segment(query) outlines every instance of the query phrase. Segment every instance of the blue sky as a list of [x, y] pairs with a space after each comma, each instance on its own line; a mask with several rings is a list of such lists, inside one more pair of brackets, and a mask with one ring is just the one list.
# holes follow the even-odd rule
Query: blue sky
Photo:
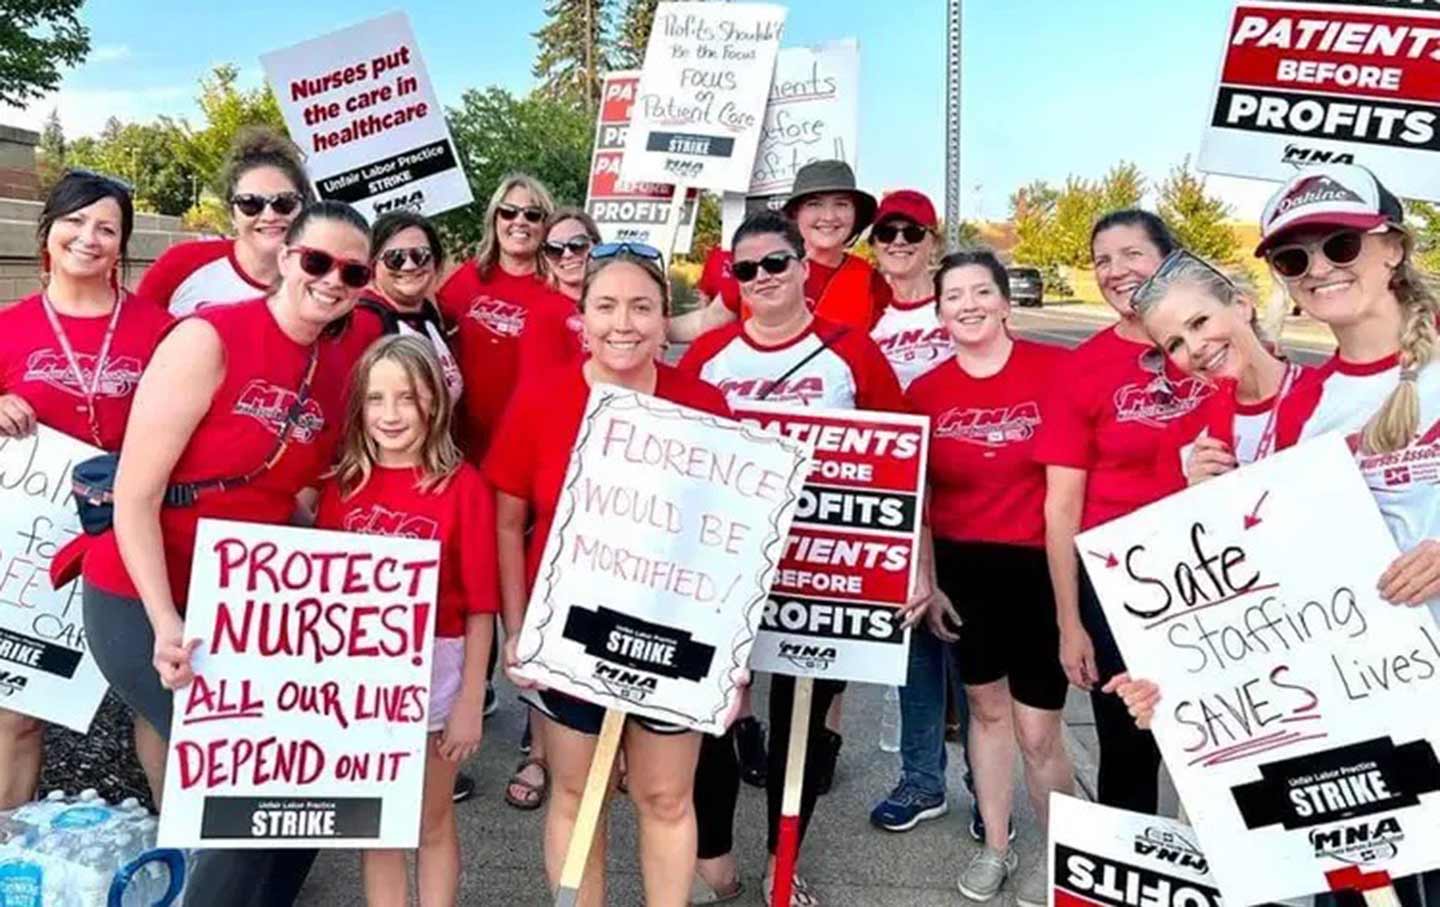
[[[1068, 0], [968, 0], [965, 9], [963, 124], [963, 214], [996, 219], [1007, 214], [1009, 193], [1035, 178], [1061, 182], [1067, 174], [1097, 176], [1119, 159], [1133, 160], [1155, 181], [1198, 147], [1231, 0], [1117, 0], [1079, 5]], [[108, 115], [141, 120], [162, 113], [194, 117], [196, 81], [216, 63], [235, 62], [248, 85], [260, 82], [258, 55], [394, 9], [394, 2], [259, 0], [217, 6], [184, 0], [90, 0], [82, 15], [91, 28], [94, 50], [85, 65], [67, 74], [59, 94], [22, 112], [0, 108], [0, 121], [35, 128], [55, 105], [70, 135], [96, 131]], [[943, 200], [945, 56], [944, 0], [792, 0], [785, 43], [806, 44], [855, 35], [861, 44], [860, 179], [872, 191], [913, 186]], [[453, 104], [465, 88], [497, 84], [521, 93], [532, 85], [533, 33], [543, 22], [543, 0], [411, 0], [405, 6], [443, 103]], [[1213, 177], [1211, 183], [1245, 220], [1256, 218], [1270, 184]]]

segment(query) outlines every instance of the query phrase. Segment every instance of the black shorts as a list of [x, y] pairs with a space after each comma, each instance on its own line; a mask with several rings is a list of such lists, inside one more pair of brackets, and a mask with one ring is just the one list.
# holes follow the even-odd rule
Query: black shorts
[[1035, 708], [1054, 710], [1064, 707], [1068, 684], [1059, 660], [1059, 638], [1052, 585], [1044, 549], [1015, 545], [934, 540], [939, 586], [952, 602], [963, 622], [955, 648], [955, 663], [963, 683], [978, 686], [1008, 677], [1011, 695], [1016, 701]]
[[[605, 707], [553, 690], [545, 690], [523, 696], [529, 705], [560, 725], [585, 735], [596, 736], [600, 733], [605, 713]], [[645, 730], [660, 735], [674, 735], [690, 732], [689, 728], [631, 715], [628, 720], [637, 724]]]

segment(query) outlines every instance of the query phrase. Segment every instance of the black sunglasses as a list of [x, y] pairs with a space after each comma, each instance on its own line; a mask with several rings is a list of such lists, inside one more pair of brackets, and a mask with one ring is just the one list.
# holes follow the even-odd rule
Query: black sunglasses
[[595, 245], [591, 250], [589, 256], [591, 260], [601, 260], [622, 255], [629, 255], [646, 261], [663, 262], [663, 256], [659, 249], [644, 243], [630, 242], [612, 242]]
[[1219, 270], [1203, 258], [1181, 248], [1177, 248], [1167, 255], [1153, 273], [1132, 291], [1131, 300], [1143, 300], [1157, 283], [1166, 279], [1182, 262], [1195, 262], [1220, 279], [1226, 285], [1233, 288], [1234, 284], [1230, 277]]
[[500, 219], [508, 222], [523, 214], [525, 220], [530, 223], [537, 224], [543, 221], [546, 215], [544, 210], [533, 206], [521, 207], [504, 202], [497, 207], [496, 212]]
[[587, 236], [576, 236], [564, 241], [555, 241], [547, 240], [542, 245], [542, 251], [549, 258], [559, 260], [568, 251], [577, 256], [584, 256], [591, 247], [592, 243]]
[[1266, 257], [1271, 266], [1284, 278], [1295, 279], [1305, 276], [1312, 266], [1314, 250], [1318, 249], [1328, 261], [1335, 265], [1346, 266], [1356, 261], [1363, 250], [1364, 235], [1361, 231], [1353, 229], [1343, 229], [1315, 242], [1286, 244], [1269, 250]]
[[247, 217], [256, 217], [268, 206], [278, 215], [287, 216], [299, 209], [304, 203], [304, 196], [292, 191], [273, 194], [242, 193], [231, 196], [230, 203]]
[[298, 254], [300, 267], [308, 275], [315, 278], [323, 277], [333, 270], [338, 270], [341, 283], [353, 289], [360, 289], [368, 284], [372, 275], [372, 269], [368, 264], [350, 259], [336, 257], [325, 251], [305, 246], [292, 246], [289, 251]]
[[409, 248], [394, 248], [385, 250], [380, 257], [383, 264], [391, 271], [401, 271], [407, 258], [418, 268], [424, 268], [433, 261], [434, 255], [431, 249], [427, 247], [411, 247]]
[[758, 260], [735, 260], [731, 267], [732, 273], [738, 282], [745, 283], [753, 281], [757, 276], [761, 268], [771, 275], [778, 275], [786, 271], [792, 260], [799, 261], [799, 256], [792, 251], [778, 251], [767, 254]]
[[873, 227], [871, 231], [871, 243], [889, 244], [894, 242], [898, 236], [902, 236], [907, 243], [914, 244], [918, 243], [924, 239], [928, 232], [924, 227], [911, 223], [886, 222]]

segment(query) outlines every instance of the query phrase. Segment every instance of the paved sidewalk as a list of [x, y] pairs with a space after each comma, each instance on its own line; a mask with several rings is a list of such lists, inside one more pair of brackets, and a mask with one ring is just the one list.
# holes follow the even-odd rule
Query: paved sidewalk
[[[802, 871], [829, 907], [954, 907], [971, 904], [955, 890], [955, 879], [977, 846], [966, 833], [971, 801], [960, 780], [959, 749], [950, 744], [951, 814], [904, 834], [885, 833], [868, 825], [869, 809], [895, 783], [899, 756], [878, 751], [883, 688], [853, 683], [846, 697], [844, 745], [834, 791], [821, 802], [802, 856]], [[482, 750], [468, 767], [480, 782], [477, 798], [458, 807], [465, 867], [460, 904], [541, 907], [552, 902], [546, 892], [540, 848], [540, 815], [517, 812], [502, 802], [504, 782], [516, 761], [522, 711], [508, 689], [502, 695], [502, 710], [489, 721]], [[609, 904], [636, 907], [643, 903], [637, 866], [635, 824], [629, 803], [621, 798], [613, 809], [609, 837]], [[759, 905], [765, 830], [763, 792], [743, 785], [737, 824], [737, 847], [747, 892], [736, 904]], [[361, 900], [357, 855], [351, 853], [323, 854], [300, 901], [309, 907], [356, 904]], [[1094, 790], [1094, 728], [1087, 697], [1073, 691], [1066, 709], [1067, 743], [1076, 762], [1082, 789]], [[1023, 794], [1017, 801], [1018, 846], [1023, 869], [1039, 856], [1043, 839]], [[757, 703], [763, 716], [765, 681], [757, 689]], [[1012, 903], [1004, 894], [992, 903]]]

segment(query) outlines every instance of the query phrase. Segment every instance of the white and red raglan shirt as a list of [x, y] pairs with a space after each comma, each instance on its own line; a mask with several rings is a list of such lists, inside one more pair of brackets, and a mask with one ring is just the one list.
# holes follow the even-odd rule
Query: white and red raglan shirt
[[228, 304], [250, 300], [269, 291], [269, 286], [244, 272], [235, 255], [235, 240], [231, 238], [199, 240], [177, 244], [165, 250], [144, 274], [136, 291], [137, 296], [157, 302], [177, 318], [189, 315], [203, 307]]
[[871, 332], [871, 337], [890, 363], [903, 390], [908, 389], [913, 381], [953, 358], [953, 345], [948, 331], [939, 319], [935, 297], [931, 297], [911, 302], [894, 301], [885, 309]]

